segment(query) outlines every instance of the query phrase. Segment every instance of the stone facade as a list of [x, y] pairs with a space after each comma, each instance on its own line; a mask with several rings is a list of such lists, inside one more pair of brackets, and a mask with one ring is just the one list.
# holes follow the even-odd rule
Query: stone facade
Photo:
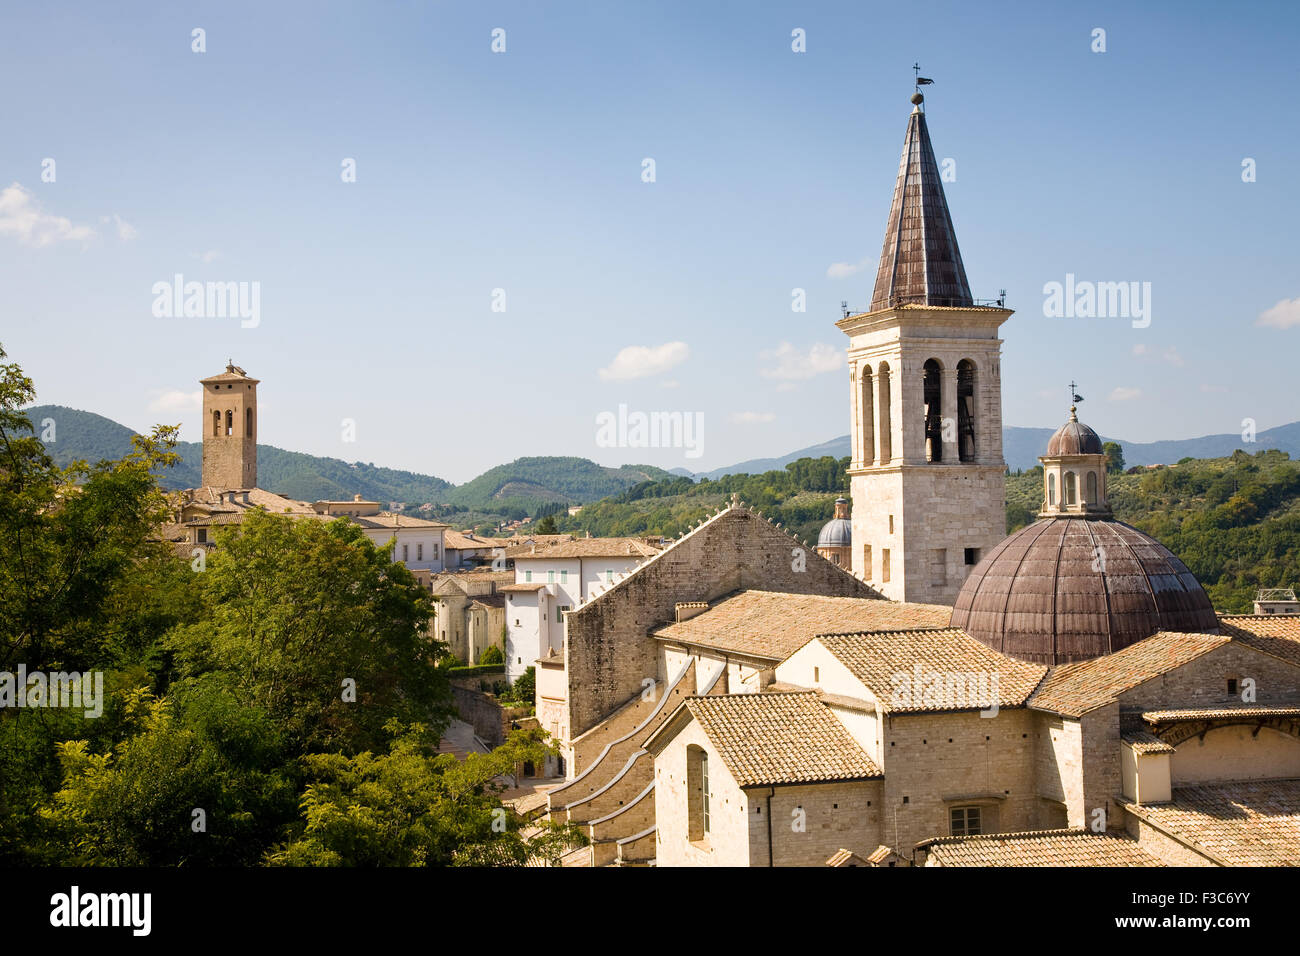
[[[838, 325], [849, 337], [851, 452], [853, 572], [894, 600], [952, 604], [969, 568], [1005, 535], [1005, 498], [998, 328], [1012, 313], [999, 307], [935, 308], [909, 306], [845, 318]], [[925, 364], [931, 360], [938, 364], [943, 432], [938, 448], [926, 440]], [[963, 450], [958, 432], [958, 366], [972, 369], [973, 447]]]
[[737, 590], [752, 588], [793, 593], [872, 598], [880, 596], [845, 570], [824, 559], [743, 505], [732, 505], [653, 558], [597, 598], [565, 615], [564, 661], [568, 688], [567, 710], [555, 734], [563, 744], [582, 734], [643, 690], [645, 680], [663, 680], [671, 675], [659, 674], [659, 648], [649, 629], [675, 619], [677, 602], [711, 601]]
[[232, 364], [220, 375], [201, 380], [203, 400], [202, 482], [204, 486], [225, 489], [251, 489], [257, 486], [257, 381]]

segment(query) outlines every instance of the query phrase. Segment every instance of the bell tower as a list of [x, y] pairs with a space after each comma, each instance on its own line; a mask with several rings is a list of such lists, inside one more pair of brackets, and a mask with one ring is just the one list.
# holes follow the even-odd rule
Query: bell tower
[[978, 304], [972, 298], [930, 139], [920, 92], [914, 94], [872, 299], [867, 312], [847, 315], [836, 325], [849, 336], [848, 355], [851, 389], [852, 572], [892, 599], [951, 605], [967, 573], [1005, 534], [999, 327], [1013, 314], [1001, 304]]
[[225, 490], [255, 488], [257, 483], [257, 380], [250, 377], [232, 361], [221, 374], [201, 380], [203, 391], [203, 438], [202, 485]]

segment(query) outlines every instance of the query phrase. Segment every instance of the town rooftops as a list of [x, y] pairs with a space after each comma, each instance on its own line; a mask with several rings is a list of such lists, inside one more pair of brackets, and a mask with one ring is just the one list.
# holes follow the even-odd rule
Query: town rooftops
[[413, 530], [420, 529], [425, 530], [444, 529], [448, 527], [445, 523], [388, 512], [383, 512], [378, 514], [366, 516], [354, 515], [345, 517], [365, 529], [374, 530]]
[[529, 593], [539, 591], [547, 586], [542, 583], [516, 583], [503, 586], [499, 590], [504, 593]]
[[882, 773], [834, 715], [811, 692], [747, 694], [686, 698], [672, 715], [646, 742], [647, 749], [657, 753], [677, 732], [689, 714], [700, 726], [741, 788], [782, 784], [807, 783], [878, 778]]
[[928, 859], [945, 866], [992, 867], [1162, 867], [1166, 863], [1140, 848], [1136, 840], [1116, 833], [1094, 833], [1085, 829], [1058, 829], [972, 836], [934, 838], [917, 843], [917, 849], [926, 851]]
[[1230, 641], [1229, 636], [1194, 633], [1161, 632], [1109, 655], [1054, 667], [1029, 700], [1029, 707], [1077, 718], [1114, 701], [1126, 691], [1184, 665]]
[[[995, 676], [998, 708], [1023, 706], [1048, 669], [1045, 665], [1028, 663], [995, 652], [957, 628], [927, 629], [820, 635], [814, 638], [861, 682], [887, 712], [898, 713], [982, 709], [991, 707]], [[951, 681], [961, 675], [967, 675], [963, 688], [952, 687]], [[906, 694], [901, 694], [899, 675], [907, 677]]]
[[1124, 809], [1153, 827], [1213, 861], [1225, 866], [1300, 866], [1300, 779], [1255, 780], [1173, 787], [1171, 801], [1160, 804], [1140, 804], [1117, 797]]
[[745, 590], [728, 595], [694, 617], [660, 627], [651, 633], [660, 640], [714, 649], [781, 662], [816, 635], [830, 631], [869, 630], [892, 630], [908, 627], [939, 627], [947, 624], [952, 609], [945, 606], [901, 603], [878, 599], [820, 596], [767, 591]]
[[581, 538], [548, 545], [524, 546], [508, 550], [506, 556], [518, 561], [613, 557], [640, 559], [658, 554], [659, 550], [635, 538], [618, 537], [614, 538]]
[[444, 534], [445, 547], [449, 549], [462, 550], [479, 550], [508, 547], [512, 545], [512, 539], [502, 538], [480, 537], [469, 532], [465, 532], [448, 529]]

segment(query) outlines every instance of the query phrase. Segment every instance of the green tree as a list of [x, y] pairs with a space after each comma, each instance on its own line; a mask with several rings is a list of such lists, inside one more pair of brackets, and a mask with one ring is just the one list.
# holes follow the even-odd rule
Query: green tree
[[220, 676], [247, 705], [261, 707], [304, 749], [344, 749], [353, 753], [380, 743], [387, 720], [429, 724], [439, 733], [452, 712], [450, 688], [444, 671], [435, 664], [447, 654], [446, 647], [426, 633], [432, 601], [403, 564], [391, 561], [391, 545], [376, 549], [358, 526], [342, 518], [328, 522], [301, 520], [254, 510], [247, 513], [242, 524], [219, 532], [205, 571], [195, 577], [207, 612], [201, 622], [178, 629], [173, 640], [182, 677]]
[[563, 851], [586, 842], [578, 829], [568, 824], [535, 823], [525, 830], [523, 821], [496, 796], [505, 787], [500, 779], [526, 760], [539, 763], [553, 750], [543, 745], [541, 730], [515, 731], [503, 746], [488, 754], [469, 754], [464, 761], [427, 750], [425, 728], [415, 725], [404, 729], [396, 720], [387, 726], [392, 738], [386, 754], [365, 752], [350, 758], [340, 754], [312, 754], [303, 759], [312, 781], [302, 800], [302, 817], [294, 836], [267, 853], [270, 865], [338, 866], [523, 865], [535, 857], [557, 863]]
[[547, 515], [536, 523], [535, 532], [538, 534], [557, 534], [555, 515]]
[[500, 646], [493, 644], [487, 647], [481, 654], [477, 663], [480, 665], [495, 665], [504, 663], [504, 654]]
[[1103, 443], [1103, 451], [1106, 456], [1106, 469], [1108, 473], [1113, 474], [1122, 473], [1125, 468], [1125, 462], [1122, 447], [1119, 443], [1111, 441]]

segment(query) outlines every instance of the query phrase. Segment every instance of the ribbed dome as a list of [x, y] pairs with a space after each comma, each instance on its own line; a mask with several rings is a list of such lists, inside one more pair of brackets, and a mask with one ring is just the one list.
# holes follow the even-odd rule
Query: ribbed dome
[[821, 530], [817, 542], [817, 548], [830, 547], [851, 547], [851, 520], [843, 518], [835, 518], [825, 524]]
[[1047, 447], [1047, 457], [1104, 453], [1101, 439], [1092, 428], [1077, 421], [1072, 411], [1071, 420], [1059, 428], [1050, 438]]
[[1162, 630], [1189, 632], [1217, 632], [1219, 623], [1208, 597], [1185, 565], [1158, 541], [1119, 521], [1055, 516], [1032, 524], [1002, 541], [968, 576], [957, 597], [950, 622], [993, 649], [1023, 660], [1048, 664], [1082, 660], [1112, 653]]

